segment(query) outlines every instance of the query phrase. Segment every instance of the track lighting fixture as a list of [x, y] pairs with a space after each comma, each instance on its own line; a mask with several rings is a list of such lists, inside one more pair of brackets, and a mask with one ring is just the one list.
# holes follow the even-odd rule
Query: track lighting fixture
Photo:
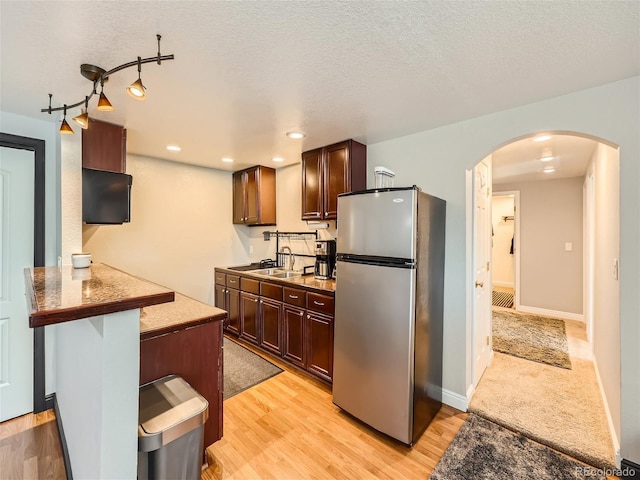
[[63, 108], [64, 113], [63, 114], [63, 118], [59, 131], [60, 134], [74, 134], [74, 132], [66, 120], [66, 115], [67, 107], [66, 103]]
[[73, 131], [66, 121], [66, 110], [78, 107], [84, 105], [84, 111], [79, 115], [73, 118], [74, 122], [81, 126], [84, 129], [88, 128], [88, 102], [95, 95], [97, 95], [97, 85], [100, 84], [101, 89], [98, 100], [97, 109], [101, 111], [111, 111], [115, 109], [104, 93], [104, 85], [112, 74], [137, 65], [138, 71], [138, 79], [128, 86], [126, 90], [129, 95], [137, 100], [144, 100], [146, 96], [146, 89], [141, 80], [141, 65], [148, 63], [155, 62], [160, 66], [162, 61], [173, 60], [175, 55], [161, 55], [160, 50], [161, 35], [156, 35], [158, 47], [157, 56], [153, 57], [145, 58], [138, 57], [137, 60], [120, 65], [108, 71], [100, 67], [89, 64], [83, 64], [80, 66], [81, 74], [86, 78], [92, 82], [92, 92], [82, 101], [69, 105], [65, 104], [59, 107], [52, 107], [52, 94], [49, 94], [49, 104], [48, 108], [41, 109], [41, 112], [51, 113], [57, 111], [64, 111], [64, 115], [62, 124], [60, 128], [60, 133], [73, 133]]
[[79, 126], [84, 129], [87, 129], [89, 124], [88, 109], [88, 102], [89, 96], [85, 97], [85, 108], [83, 112], [79, 115], [71, 119]]
[[127, 87], [127, 93], [133, 98], [140, 101], [145, 100], [146, 96], [146, 89], [142, 83], [140, 75], [141, 73], [141, 59], [142, 58], [138, 57], [138, 79]]

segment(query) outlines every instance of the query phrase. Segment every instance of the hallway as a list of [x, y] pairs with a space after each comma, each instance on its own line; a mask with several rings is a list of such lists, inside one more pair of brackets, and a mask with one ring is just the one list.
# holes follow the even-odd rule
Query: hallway
[[469, 410], [537, 441], [599, 468], [615, 468], [615, 456], [594, 365], [591, 359], [591, 345], [587, 342], [585, 325], [579, 321], [565, 320], [565, 324], [572, 369], [565, 369], [528, 360], [501, 353], [495, 353], [492, 362], [485, 372], [470, 402]]

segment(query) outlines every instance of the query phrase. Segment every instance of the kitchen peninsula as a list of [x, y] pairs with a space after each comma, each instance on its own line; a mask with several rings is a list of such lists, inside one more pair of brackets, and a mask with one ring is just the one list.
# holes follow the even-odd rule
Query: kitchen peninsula
[[132, 276], [103, 264], [94, 264], [84, 270], [70, 267], [40, 267], [25, 269], [28, 302], [30, 307], [29, 327], [56, 325], [56, 400], [70, 459], [72, 475], [77, 478], [135, 478], [137, 471], [137, 438], [140, 336], [140, 308], [174, 301], [174, 291]]

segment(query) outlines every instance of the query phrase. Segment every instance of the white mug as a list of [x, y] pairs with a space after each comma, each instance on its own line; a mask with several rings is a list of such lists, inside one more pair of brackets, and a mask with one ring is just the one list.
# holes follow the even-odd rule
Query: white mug
[[72, 264], [74, 268], [86, 268], [90, 266], [91, 262], [91, 253], [73, 253], [71, 257]]

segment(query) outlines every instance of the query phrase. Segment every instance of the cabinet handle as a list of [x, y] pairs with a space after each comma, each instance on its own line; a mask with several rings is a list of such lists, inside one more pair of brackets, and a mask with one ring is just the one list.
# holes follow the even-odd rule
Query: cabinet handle
[[312, 317], [309, 315], [307, 315], [307, 319], [310, 319]]
[[254, 299], [254, 303], [257, 303], [258, 301], [258, 299]]
[[313, 301], [314, 304], [320, 306], [324, 306], [326, 305], [322, 302]]
[[298, 296], [296, 295], [289, 295], [289, 298], [294, 299], [298, 299]]
[[229, 283], [238, 283], [234, 280], [229, 280]]

